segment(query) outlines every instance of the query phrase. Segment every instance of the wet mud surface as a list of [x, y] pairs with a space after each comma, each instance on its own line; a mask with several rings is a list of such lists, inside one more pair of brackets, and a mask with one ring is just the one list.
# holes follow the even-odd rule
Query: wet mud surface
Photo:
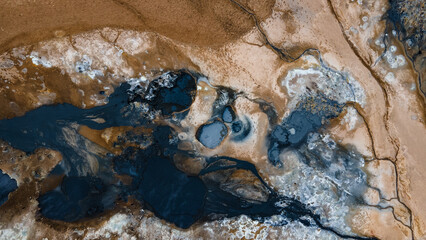
[[[119, 1], [69, 4], [41, 2], [36, 12], [32, 3], [6, 4], [6, 9], [41, 18], [39, 27], [18, 20], [15, 29], [11, 29], [10, 15], [2, 14], [0, 48], [0, 172], [0, 239], [419, 239], [426, 237], [425, 216], [422, 210], [426, 196], [422, 191], [425, 124], [423, 71], [424, 24], [421, 20], [423, 4], [416, 1], [299, 1], [230, 1], [213, 3], [185, 1], [152, 3]], [[79, 10], [93, 4], [104, 10], [89, 17]], [[61, 15], [60, 21], [48, 21], [39, 15], [48, 13], [53, 17]]]
[[426, 27], [426, 21], [424, 20], [425, 8], [424, 2], [420, 1], [398, 1], [390, 1], [390, 8], [387, 14], [391, 27], [398, 32], [398, 39], [403, 43], [405, 50], [413, 63], [419, 75], [419, 83], [422, 94], [426, 96], [425, 70], [425, 59], [426, 39], [425, 35]]
[[1, 205], [8, 200], [8, 197], [9, 193], [10, 193], [17, 189], [17, 184], [15, 180], [11, 178], [0, 170], [0, 190], [1, 188], [0, 197], [0, 205]]
[[[62, 162], [55, 167], [45, 181], [58, 175], [62, 177], [57, 187], [39, 196], [37, 200], [41, 215], [47, 219], [72, 222], [96, 217], [106, 211], [114, 208], [114, 203], [118, 200], [126, 201], [130, 196], [137, 199], [157, 216], [181, 228], [188, 228], [196, 222], [245, 215], [262, 222], [274, 215], [281, 215], [288, 219], [276, 224], [285, 224], [289, 221], [299, 221], [306, 226], [317, 225], [322, 228], [321, 217], [310, 210], [302, 202], [279, 194], [263, 181], [254, 164], [229, 157], [206, 157], [196, 152], [180, 150], [178, 134], [172, 127], [178, 128], [180, 124], [178, 119], [167, 125], [156, 124], [150, 117], [156, 112], [164, 120], [179, 112], [188, 111], [196, 95], [196, 80], [188, 71], [183, 71], [166, 73], [153, 80], [144, 88], [140, 86], [133, 88], [128, 84], [121, 84], [109, 97], [106, 105], [89, 109], [80, 109], [68, 104], [60, 104], [43, 106], [27, 113], [23, 116], [0, 121], [1, 131], [0, 137], [13, 147], [31, 154], [38, 148], [43, 147], [59, 151], [63, 156]], [[276, 164], [272, 158], [277, 143], [284, 148], [290, 146], [297, 149], [306, 142], [308, 134], [318, 130], [326, 118], [336, 117], [338, 110], [333, 102], [314, 97], [305, 99], [282, 124], [275, 127], [271, 136], [272, 141], [268, 156]], [[120, 137], [120, 142], [148, 143], [135, 147], [123, 147], [121, 154], [115, 155], [99, 150], [77, 133], [79, 124], [98, 130], [123, 126], [140, 127], [151, 129], [150, 134], [142, 134], [133, 139], [131, 131], [126, 132]], [[232, 106], [226, 104], [222, 112], [222, 121], [217, 119], [209, 123], [201, 125], [197, 131], [195, 139], [208, 148], [214, 149], [227, 137], [229, 124], [235, 136], [230, 139], [242, 141], [251, 128], [238, 121]], [[193, 176], [177, 168], [173, 159], [178, 152], [182, 156], [190, 158], [194, 157], [201, 158], [206, 164], [197, 175]], [[329, 169], [331, 162], [327, 165], [323, 159], [315, 159], [310, 156], [305, 159], [312, 165]], [[5, 186], [9, 192], [17, 188], [5, 174]], [[242, 170], [246, 171], [243, 181], [233, 174]], [[119, 180], [118, 175], [129, 177], [131, 183], [127, 184]], [[344, 173], [335, 171], [329, 174], [340, 180]], [[350, 192], [363, 191], [353, 184]], [[92, 118], [103, 118], [103, 123], [96, 123]], [[346, 164], [352, 165], [352, 159], [346, 159]], [[93, 162], [87, 163], [89, 155]], [[328, 231], [336, 231], [332, 229], [323, 228]], [[341, 156], [348, 155], [342, 151]]]

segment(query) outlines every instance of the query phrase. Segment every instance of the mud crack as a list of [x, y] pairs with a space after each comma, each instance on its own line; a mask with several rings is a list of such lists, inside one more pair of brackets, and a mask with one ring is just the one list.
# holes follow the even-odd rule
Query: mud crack
[[[332, 0], [327, 0], [330, 10], [333, 15], [338, 23], [344, 38], [354, 53], [360, 61], [369, 71], [379, 85], [383, 93], [385, 98], [386, 110], [386, 114], [384, 118], [385, 127], [387, 131], [392, 143], [396, 149], [396, 153], [392, 160], [388, 158], [378, 158], [375, 150], [375, 146], [373, 137], [371, 129], [368, 124], [364, 115], [361, 114], [360, 107], [356, 104], [352, 104], [358, 113], [362, 118], [368, 130], [369, 136], [371, 140], [372, 144], [373, 155], [374, 159], [370, 161], [388, 161], [392, 163], [394, 167], [395, 171], [396, 179], [396, 190], [397, 200], [408, 210], [410, 217], [410, 222], [409, 226], [403, 224], [410, 229], [412, 238], [414, 240], [413, 220], [413, 216], [412, 211], [401, 199], [399, 192], [399, 178], [398, 169], [396, 165], [400, 148], [399, 144], [395, 137], [391, 136], [391, 132], [389, 128], [390, 110], [390, 106], [388, 92], [388, 88], [384, 82], [380, 78], [377, 74], [367, 62], [360, 54], [359, 51], [355, 45], [349, 38], [346, 34], [343, 26], [341, 22], [331, 1]], [[393, 215], [398, 222], [398, 220], [394, 213]]]
[[[405, 207], [409, 213], [410, 218], [409, 225], [402, 222], [396, 215], [393, 206], [385, 207], [365, 204], [365, 205], [385, 209], [392, 209], [392, 213], [395, 219], [406, 227], [410, 229], [412, 238], [414, 240], [413, 221], [413, 217], [412, 210], [401, 200], [399, 188], [399, 179], [398, 168], [396, 164], [398, 157], [400, 147], [398, 142], [395, 137], [391, 136], [388, 122], [390, 118], [390, 106], [386, 83], [383, 82], [377, 74], [367, 62], [360, 54], [354, 43], [351, 42], [346, 34], [342, 25], [330, 0], [327, 1], [331, 12], [334, 16], [340, 27], [343, 37], [351, 49], [366, 69], [368, 69], [371, 74], [379, 85], [384, 96], [386, 107], [386, 114], [383, 116], [385, 124], [385, 128], [392, 143], [396, 151], [395, 156], [386, 158], [381, 157], [379, 158], [376, 153], [374, 140], [371, 128], [370, 128], [365, 117], [361, 112], [359, 104], [348, 102], [346, 106], [353, 106], [362, 118], [368, 130], [369, 136], [372, 143], [373, 160], [366, 160], [367, 162], [372, 161], [390, 161], [393, 165], [396, 177], [396, 197], [395, 199]], [[284, 49], [278, 47], [271, 43], [265, 32], [262, 28], [254, 12], [251, 11], [240, 3], [234, 0], [229, 0], [252, 18], [258, 31], [261, 35], [266, 45], [273, 51], [283, 60], [287, 62], [294, 62], [303, 56], [308, 53], [316, 52], [320, 54], [319, 50], [314, 48], [309, 48], [305, 50], [297, 57], [293, 57]], [[379, 192], [381, 200], [389, 201], [393, 199], [393, 198], [388, 199], [384, 198], [382, 192], [380, 190]], [[346, 238], [349, 236], [342, 236], [334, 231], [333, 232], [340, 237]], [[322, 61], [321, 57], [319, 61]], [[329, 228], [324, 230], [330, 230]], [[373, 188], [379, 190], [381, 189]]]

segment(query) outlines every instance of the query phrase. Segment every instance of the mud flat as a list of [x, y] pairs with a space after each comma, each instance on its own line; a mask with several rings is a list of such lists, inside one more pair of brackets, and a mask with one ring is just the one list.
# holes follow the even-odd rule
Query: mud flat
[[0, 239], [141, 239], [210, 239], [345, 239], [422, 239], [426, 237], [425, 195], [423, 189], [426, 166], [423, 162], [426, 139], [423, 73], [424, 67], [419, 52], [422, 47], [421, 23], [410, 28], [408, 23], [419, 15], [409, 3], [377, 1], [229, 1], [220, 2], [160, 1], [155, 3], [118, 1], [104, 2], [5, 2], [0, 19], [0, 141], [0, 220]]

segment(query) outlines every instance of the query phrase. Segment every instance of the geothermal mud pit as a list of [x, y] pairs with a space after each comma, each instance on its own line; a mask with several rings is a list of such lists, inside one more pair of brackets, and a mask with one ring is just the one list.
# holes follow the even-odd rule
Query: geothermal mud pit
[[[95, 3], [110, 13], [110, 18], [100, 15], [90, 21], [77, 8], [72, 10], [75, 18], [88, 23], [69, 20], [69, 7], [58, 1], [56, 6], [24, 6], [7, 4], [5, 8], [26, 13], [30, 7], [36, 9], [33, 16], [56, 9], [50, 16], [59, 20], [54, 23], [40, 19], [40, 26], [28, 30], [29, 24], [18, 21], [17, 28], [11, 30], [7, 14], [3, 16], [0, 65], [0, 239], [341, 239], [425, 239], [426, 233], [425, 194], [423, 190], [426, 167], [424, 161], [426, 141], [424, 79], [424, 26], [419, 8], [424, 10], [423, 2], [385, 1], [230, 1], [214, 3], [168, 3], [164, 1], [131, 3], [116, 1]], [[151, 13], [164, 10], [165, 15]]]

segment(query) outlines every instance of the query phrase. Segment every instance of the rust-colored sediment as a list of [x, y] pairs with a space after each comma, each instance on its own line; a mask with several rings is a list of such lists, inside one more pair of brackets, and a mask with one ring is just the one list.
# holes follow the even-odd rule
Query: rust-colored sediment
[[[0, 48], [2, 52], [13, 47], [33, 43], [63, 35], [67, 35], [108, 26], [113, 26], [134, 29], [140, 31], [153, 31], [182, 42], [200, 45], [214, 45], [219, 46], [225, 43], [238, 38], [251, 29], [253, 25], [248, 16], [238, 9], [233, 7], [231, 2], [223, 0], [213, 2], [209, 1], [201, 1], [181, 0], [177, 1], [163, 0], [153, 2], [149, 1], [107, 0], [85, 1], [81, 0], [73, 1], [54, 1], [44, 0], [35, 2], [23, 0], [13, 2], [2, 0], [0, 5], [2, 6], [0, 20]], [[259, 16], [263, 19], [269, 16], [274, 2], [270, 0], [262, 1], [246, 1], [259, 12]]]
[[[235, 102], [237, 115], [246, 116], [254, 123], [253, 135], [244, 143], [235, 143], [226, 140], [215, 150], [206, 149], [193, 138], [198, 126], [209, 120], [212, 104], [216, 97], [216, 90], [205, 82], [199, 82], [196, 99], [182, 126], [188, 134], [179, 147], [183, 149], [194, 148], [205, 155], [226, 155], [253, 162], [263, 177], [276, 172], [267, 161], [265, 143], [261, 140], [268, 134], [268, 118], [260, 109], [255, 99], [261, 98], [275, 106], [280, 119], [286, 115], [291, 99], [280, 81], [294, 68], [307, 69], [313, 65], [300, 55], [307, 51], [318, 57], [318, 49], [323, 60], [332, 68], [346, 72], [355, 78], [365, 91], [365, 104], [354, 102], [347, 104], [344, 112], [326, 130], [336, 141], [363, 154], [366, 159], [365, 169], [370, 189], [364, 194], [370, 205], [351, 210], [349, 222], [354, 232], [382, 239], [424, 239], [426, 235], [426, 196], [423, 185], [426, 180], [426, 165], [423, 161], [426, 151], [425, 105], [417, 87], [417, 75], [409, 61], [403, 66], [392, 68], [381, 57], [383, 49], [374, 42], [385, 33], [386, 24], [381, 18], [387, 7], [386, 1], [339, 1], [335, 0], [301, 1], [237, 1], [231, 0], [209, 1], [127, 1], [123, 0], [101, 1], [12, 1], [0, 0], [0, 51], [15, 63], [14, 67], [0, 70], [0, 88], [0, 119], [18, 116], [41, 105], [67, 102], [79, 107], [92, 107], [102, 104], [102, 100], [112, 93], [112, 89], [125, 79], [143, 76], [151, 78], [167, 70], [185, 68], [205, 74], [212, 85], [221, 85], [245, 92]], [[113, 216], [121, 213], [130, 214], [147, 224], [164, 227], [173, 233], [173, 226], [157, 219], [149, 211], [140, 212], [139, 205], [131, 200], [126, 203], [119, 203], [116, 209], [103, 215], [99, 218], [69, 225], [43, 219], [37, 213], [37, 198], [39, 193], [55, 187], [60, 179], [48, 179], [42, 184], [40, 180], [61, 160], [60, 152], [40, 148], [30, 156], [1, 142], [0, 167], [18, 181], [19, 189], [10, 195], [10, 199], [0, 210], [5, 212], [0, 217], [0, 222], [8, 222], [4, 228], [12, 228], [15, 222], [32, 227], [28, 236], [34, 239], [58, 239], [62, 235], [79, 240], [97, 231]], [[84, 46], [92, 40], [104, 45], [106, 49], [124, 50], [118, 70], [111, 67], [96, 82], [88, 76], [65, 71], [56, 65], [50, 68], [34, 65], [29, 57], [24, 60], [13, 54], [13, 48], [22, 46], [27, 55], [36, 50], [41, 54], [57, 56], [69, 49], [85, 55]], [[97, 131], [81, 125], [78, 133], [115, 155], [123, 149], [115, 144], [119, 135], [128, 131], [146, 131], [129, 127], [118, 127]], [[204, 162], [176, 155], [176, 166], [196, 175]], [[203, 225], [197, 224], [183, 233], [196, 237], [209, 236]], [[125, 39], [142, 39], [145, 45], [134, 47]], [[398, 48], [395, 54], [405, 55], [396, 38], [390, 42]], [[140, 236], [133, 227], [125, 230], [126, 234]], [[236, 171], [233, 177], [244, 179], [245, 171]], [[144, 237], [159, 238], [154, 231]], [[105, 63], [101, 58], [94, 65], [100, 66]], [[379, 201], [386, 202], [387, 207], [379, 206]], [[366, 15], [369, 25], [362, 25]], [[395, 78], [389, 78], [391, 72]]]

